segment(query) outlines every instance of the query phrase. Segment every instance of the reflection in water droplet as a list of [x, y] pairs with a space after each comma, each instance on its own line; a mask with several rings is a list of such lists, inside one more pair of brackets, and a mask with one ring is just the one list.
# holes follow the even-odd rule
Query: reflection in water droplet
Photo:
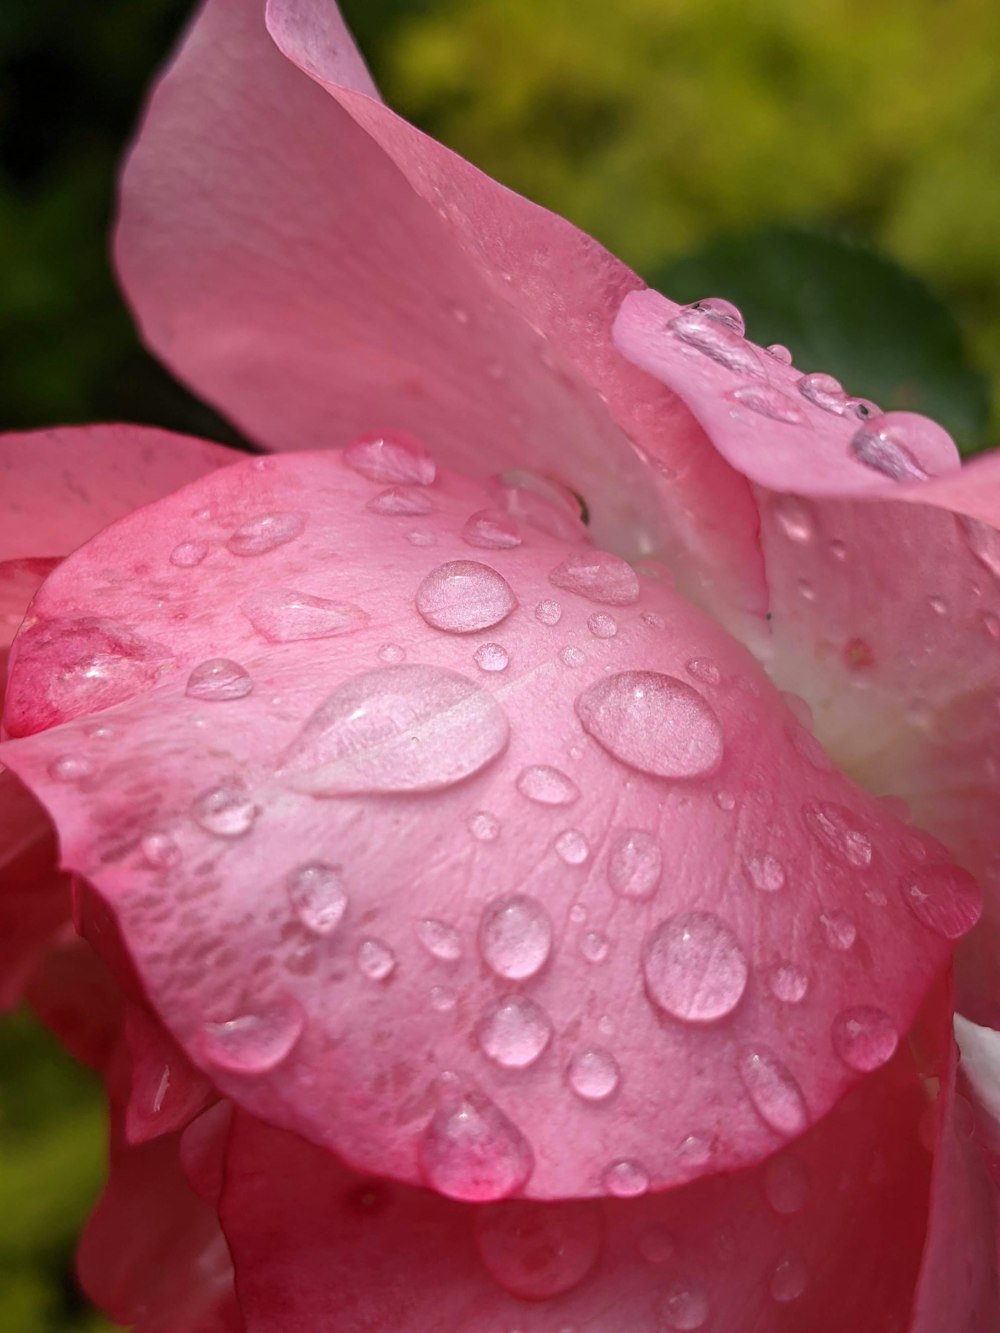
[[225, 545], [231, 554], [243, 557], [251, 557], [266, 554], [296, 539], [304, 531], [305, 521], [300, 514], [289, 512], [277, 512], [256, 515], [242, 523], [232, 534]]
[[638, 900], [646, 899], [652, 896], [659, 884], [662, 868], [662, 853], [656, 839], [648, 832], [637, 829], [627, 829], [619, 832], [613, 837], [609, 850], [607, 869], [608, 882], [613, 891], [623, 897]]
[[521, 545], [522, 539], [519, 526], [515, 518], [503, 510], [479, 510], [470, 516], [462, 530], [462, 538], [468, 545], [485, 549], [510, 549]]
[[204, 1058], [218, 1069], [231, 1073], [258, 1074], [267, 1072], [277, 1067], [289, 1056], [303, 1030], [303, 1016], [298, 1006], [290, 1000], [274, 1001], [227, 1021], [206, 1024], [202, 1032], [200, 1045]]
[[552, 925], [548, 913], [537, 900], [526, 895], [518, 894], [490, 902], [484, 909], [479, 926], [479, 946], [483, 959], [496, 974], [506, 979], [521, 980], [535, 975], [549, 958], [552, 941]]
[[982, 899], [978, 884], [972, 875], [960, 867], [944, 862], [931, 862], [914, 868], [900, 878], [900, 888], [904, 901], [918, 920], [943, 938], [953, 940], [960, 938], [978, 921], [981, 911]]
[[810, 543], [815, 535], [815, 525], [811, 514], [802, 500], [792, 495], [785, 495], [775, 498], [773, 512], [777, 523], [788, 540], [800, 544]]
[[82, 755], [62, 755], [50, 763], [47, 770], [50, 777], [59, 782], [72, 783], [82, 781], [93, 774], [94, 769], [91, 761]]
[[[600, 1204], [593, 1200], [564, 1203], [537, 1202], [521, 1199], [473, 1210], [473, 1225], [476, 1244], [484, 1265], [501, 1287], [523, 1301], [544, 1301], [570, 1291], [579, 1286], [600, 1257], [604, 1240], [604, 1219]], [[553, 1333], [573, 1333], [572, 1326], [551, 1324]]]
[[236, 837], [246, 834], [252, 826], [257, 814], [257, 809], [247, 790], [235, 785], [221, 785], [205, 792], [195, 799], [191, 808], [193, 820], [205, 831], [217, 836]]
[[397, 665], [405, 660], [405, 651], [400, 645], [388, 643], [380, 646], [377, 653], [379, 660], [388, 665]]
[[559, 603], [552, 599], [543, 599], [535, 606], [535, 617], [541, 623], [548, 626], [552, 626], [558, 623], [562, 616], [562, 609]]
[[862, 1072], [869, 1072], [884, 1065], [894, 1054], [898, 1044], [899, 1034], [891, 1018], [881, 1009], [871, 1006], [856, 1006], [842, 1011], [835, 1017], [832, 1027], [832, 1040], [834, 1049], [847, 1066]]
[[594, 964], [599, 964], [605, 961], [609, 954], [610, 948], [610, 941], [606, 935], [598, 931], [588, 931], [582, 937], [580, 943], [580, 952], [587, 962]]
[[246, 697], [253, 690], [253, 683], [246, 669], [239, 663], [227, 658], [213, 658], [201, 663], [192, 670], [188, 680], [185, 693], [190, 697], [205, 701], [229, 701]]
[[707, 297], [687, 304], [683, 307], [683, 311], [697, 311], [741, 336], [745, 335], [745, 322], [742, 313], [735, 304], [723, 298]]
[[359, 437], [344, 449], [341, 456], [346, 465], [369, 480], [383, 484], [405, 484], [430, 485], [435, 480], [436, 468], [432, 458], [416, 438], [403, 431], [369, 432]]
[[716, 771], [722, 759], [723, 737], [720, 722], [708, 703], [690, 686], [673, 677], [650, 671], [625, 671], [595, 682], [576, 700], [576, 711], [586, 731], [616, 758], [641, 772], [669, 778], [690, 778]]
[[509, 656], [507, 651], [500, 643], [490, 642], [482, 645], [474, 652], [474, 659], [481, 670], [492, 673], [500, 672], [506, 669], [509, 663]]
[[589, 549], [571, 554], [549, 574], [549, 580], [556, 586], [577, 594], [593, 602], [619, 606], [631, 605], [638, 600], [640, 592], [639, 580], [632, 566], [619, 557], [599, 550]]
[[567, 1076], [570, 1087], [584, 1101], [603, 1101], [614, 1093], [619, 1085], [620, 1075], [618, 1064], [610, 1052], [603, 1048], [595, 1047], [580, 1051], [572, 1057], [567, 1070]]
[[614, 617], [606, 613], [594, 613], [588, 619], [588, 627], [594, 636], [601, 639], [608, 639], [616, 636], [618, 632], [618, 626]]
[[739, 1058], [738, 1069], [751, 1102], [763, 1121], [776, 1132], [789, 1137], [803, 1132], [808, 1123], [808, 1112], [802, 1092], [797, 1082], [776, 1055], [764, 1048], [745, 1049]]
[[740, 1001], [747, 984], [749, 969], [746, 956], [732, 930], [712, 913], [692, 912], [672, 917], [663, 922], [647, 937], [643, 950], [643, 971], [648, 992], [655, 1003], [672, 1017], [689, 1022], [713, 1022], [730, 1013]]
[[901, 426], [880, 425], [877, 418], [870, 423], [861, 427], [851, 439], [849, 447], [851, 454], [866, 467], [894, 481], [903, 483], [927, 479], [929, 474], [917, 461], [907, 447]]
[[301, 923], [314, 934], [327, 935], [336, 929], [344, 915], [348, 901], [340, 868], [320, 861], [304, 864], [291, 871], [286, 880], [286, 888], [292, 908]]
[[415, 602], [418, 613], [431, 627], [451, 633], [465, 634], [493, 627], [507, 617], [517, 604], [511, 588], [499, 573], [479, 561], [448, 561], [430, 572], [418, 586]]
[[419, 1143], [418, 1156], [424, 1177], [432, 1188], [448, 1197], [471, 1202], [484, 1202], [503, 1198], [519, 1190], [530, 1177], [534, 1164], [532, 1148], [511, 1120], [490, 1100], [476, 1091], [465, 1094], [450, 1093], [431, 1119]]
[[364, 628], [369, 622], [369, 615], [354, 604], [337, 601], [289, 589], [261, 589], [242, 602], [241, 610], [258, 634], [271, 643], [283, 643], [333, 637], [351, 633]]
[[552, 1024], [545, 1011], [526, 995], [512, 995], [504, 998], [485, 1014], [477, 1026], [477, 1038], [484, 1053], [493, 1061], [504, 1068], [519, 1069], [528, 1067], [538, 1059], [549, 1044], [552, 1034]]
[[771, 344], [766, 347], [766, 352], [775, 360], [781, 364], [788, 365], [792, 364], [792, 353], [786, 346], [779, 344]]
[[796, 425], [801, 424], [804, 419], [802, 412], [794, 400], [780, 390], [765, 384], [749, 384], [730, 391], [724, 396], [729, 400], [758, 414], [783, 423]]
[[837, 415], [843, 415], [847, 410], [848, 400], [839, 382], [832, 376], [821, 373], [803, 375], [797, 383], [798, 391], [809, 401], [824, 410]]
[[766, 379], [766, 373], [760, 356], [744, 339], [738, 330], [728, 326], [703, 310], [688, 309], [667, 323], [668, 330], [682, 342], [700, 352], [730, 370], [748, 377]]
[[560, 771], [549, 766], [536, 765], [523, 769], [516, 780], [517, 790], [528, 799], [539, 804], [557, 806], [568, 805], [579, 799], [580, 793], [578, 788], [569, 777]]

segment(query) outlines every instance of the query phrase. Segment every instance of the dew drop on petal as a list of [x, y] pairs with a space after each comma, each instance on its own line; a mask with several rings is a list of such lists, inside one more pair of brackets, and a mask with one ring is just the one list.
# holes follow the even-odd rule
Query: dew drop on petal
[[688, 674], [701, 682], [710, 686], [717, 686], [721, 680], [721, 674], [718, 667], [711, 659], [703, 657], [696, 657], [688, 660], [685, 665]]
[[169, 558], [171, 563], [178, 568], [192, 568], [202, 563], [208, 554], [208, 547], [205, 543], [194, 541], [186, 541], [180, 543], [173, 548]]
[[809, 401], [819, 408], [837, 415], [843, 415], [847, 410], [848, 399], [840, 383], [832, 376], [822, 373], [804, 374], [797, 382], [798, 391]]
[[205, 831], [216, 836], [227, 837], [239, 837], [250, 831], [257, 814], [257, 808], [246, 790], [235, 785], [220, 785], [204, 792], [193, 801], [191, 809], [193, 819]]
[[303, 864], [291, 871], [286, 879], [286, 889], [293, 911], [300, 922], [310, 931], [319, 935], [327, 935], [334, 931], [344, 916], [348, 903], [341, 868], [324, 862], [315, 861]]
[[580, 595], [593, 602], [610, 605], [625, 606], [635, 603], [640, 595], [639, 580], [632, 566], [619, 557], [606, 552], [591, 549], [571, 554], [549, 574], [549, 580], [556, 586]]
[[303, 1030], [303, 1017], [300, 1008], [290, 1000], [272, 1002], [226, 1021], [205, 1024], [201, 1036], [201, 1051], [204, 1058], [218, 1069], [233, 1073], [257, 1074], [268, 1072], [282, 1063], [291, 1053]]
[[457, 995], [450, 987], [433, 986], [429, 994], [431, 1007], [435, 1012], [442, 1013], [452, 1012], [457, 1004]]
[[959, 867], [946, 862], [930, 862], [914, 868], [900, 878], [900, 890], [904, 900], [915, 917], [923, 924], [945, 939], [953, 940], [961, 938], [979, 919], [982, 901], [978, 883], [970, 873]]
[[882, 1066], [892, 1057], [898, 1045], [899, 1035], [893, 1020], [881, 1009], [871, 1006], [858, 1006], [841, 1011], [834, 1019], [831, 1030], [834, 1049], [848, 1067], [863, 1072], [869, 1072]]
[[483, 671], [492, 673], [504, 671], [509, 664], [509, 655], [507, 651], [500, 643], [488, 642], [477, 648], [474, 654], [474, 659], [478, 667]]
[[140, 848], [143, 858], [152, 869], [168, 869], [178, 864], [182, 858], [182, 852], [176, 841], [170, 834], [163, 832], [153, 832], [146, 835], [141, 839]]
[[843, 909], [832, 909], [821, 914], [819, 919], [826, 942], [830, 948], [842, 952], [852, 948], [857, 937], [857, 927], [852, 917]]
[[[544, 1301], [573, 1290], [585, 1279], [601, 1255], [604, 1241], [604, 1216], [597, 1201], [575, 1201], [566, 1204], [517, 1199], [473, 1210], [473, 1228], [477, 1249], [486, 1268], [499, 1285], [519, 1299], [527, 1301]], [[563, 1326], [552, 1325], [553, 1333], [563, 1333]]]
[[871, 864], [873, 853], [871, 839], [859, 826], [853, 815], [846, 807], [831, 802], [806, 804], [803, 808], [803, 815], [808, 828], [818, 843], [845, 865], [859, 869], [867, 868]]
[[788, 1136], [800, 1134], [808, 1126], [808, 1113], [801, 1089], [792, 1075], [777, 1056], [763, 1047], [745, 1049], [739, 1057], [738, 1069], [749, 1099], [762, 1120], [777, 1133]]
[[582, 865], [589, 857], [589, 848], [586, 838], [578, 829], [567, 829], [556, 838], [555, 847], [558, 856], [568, 865]]
[[692, 308], [685, 310], [667, 323], [668, 331], [682, 342], [734, 372], [749, 377], [765, 379], [767, 373], [758, 354], [737, 329], [716, 318], [709, 312]]
[[501, 510], [484, 509], [472, 514], [463, 527], [461, 535], [466, 544], [479, 548], [499, 550], [516, 548], [522, 541], [519, 524], [513, 516]]
[[796, 1215], [805, 1207], [808, 1197], [808, 1178], [804, 1168], [796, 1157], [782, 1154], [769, 1159], [764, 1168], [763, 1186], [766, 1199], [773, 1211], [783, 1216]]
[[281, 774], [292, 789], [318, 796], [438, 790], [458, 782], [481, 770], [501, 753], [508, 743], [509, 727], [505, 713], [492, 694], [457, 673], [425, 664], [405, 664], [374, 669], [342, 683], [312, 715], [287, 754]]
[[368, 510], [377, 514], [389, 516], [422, 516], [432, 512], [434, 505], [426, 491], [418, 487], [409, 486], [394, 486], [386, 489], [370, 499], [367, 504]]
[[576, 700], [576, 711], [585, 730], [616, 758], [639, 771], [666, 778], [690, 778], [713, 772], [720, 765], [723, 749], [723, 735], [719, 720], [707, 702], [690, 686], [673, 677], [650, 671], [625, 671], [595, 682]]
[[368, 980], [379, 982], [388, 979], [395, 970], [396, 960], [393, 950], [382, 941], [371, 938], [361, 940], [357, 950], [356, 961], [358, 969]]
[[704, 1327], [709, 1316], [709, 1305], [707, 1293], [701, 1285], [690, 1280], [677, 1279], [667, 1288], [660, 1301], [660, 1312], [667, 1330], [676, 1330], [680, 1333], [691, 1333]]
[[671, 917], [659, 924], [645, 940], [642, 961], [646, 987], [653, 1001], [668, 1014], [683, 1021], [699, 1023], [715, 1021], [730, 1013], [741, 1000], [750, 973], [746, 955], [732, 930], [713, 914], [705, 912], [690, 912]]
[[246, 697], [253, 690], [253, 683], [246, 669], [236, 661], [222, 657], [205, 660], [193, 669], [188, 679], [185, 692], [188, 696], [203, 701], [230, 701]]
[[771, 1273], [769, 1286], [772, 1297], [778, 1303], [789, 1303], [801, 1298], [808, 1284], [808, 1272], [802, 1259], [796, 1255], [787, 1255], [777, 1263]]
[[510, 586], [502, 576], [490, 567], [479, 562], [459, 560], [447, 562], [432, 570], [418, 587], [415, 600], [416, 608], [423, 619], [434, 628], [451, 633], [465, 634], [493, 627], [507, 617], [517, 604]]
[[764, 384], [749, 384], [729, 391], [725, 396], [728, 400], [767, 418], [788, 424], [800, 424], [804, 421], [803, 413], [793, 399], [777, 388]]
[[417, 930], [418, 937], [430, 955], [441, 961], [452, 962], [460, 958], [462, 950], [461, 941], [458, 931], [447, 923], [434, 918], [426, 918], [419, 923]]
[[476, 811], [469, 817], [468, 826], [473, 837], [480, 842], [493, 842], [498, 838], [501, 831], [501, 822], [496, 816], [489, 812], [483, 811]]
[[498, 976], [511, 980], [522, 980], [535, 975], [548, 960], [552, 943], [552, 923], [546, 910], [536, 899], [522, 894], [517, 894], [488, 903], [482, 914], [478, 935], [480, 952], [485, 962]]
[[689, 1134], [680, 1143], [677, 1150], [677, 1158], [687, 1169], [698, 1168], [705, 1165], [711, 1158], [715, 1150], [713, 1140], [702, 1134]]
[[463, 1095], [449, 1094], [432, 1117], [420, 1140], [418, 1153], [421, 1169], [428, 1184], [441, 1195], [469, 1202], [483, 1202], [501, 1199], [519, 1190], [530, 1177], [535, 1163], [531, 1147], [518, 1128], [492, 1101], [476, 1091]]
[[552, 599], [543, 599], [536, 604], [534, 615], [539, 622], [547, 626], [553, 626], [559, 622], [562, 616], [562, 609], [559, 603]]
[[570, 645], [560, 650], [560, 660], [568, 667], [575, 668], [583, 665], [586, 659], [585, 654], [577, 647]]
[[609, 884], [613, 891], [622, 897], [637, 900], [647, 899], [654, 894], [659, 884], [662, 868], [662, 852], [656, 839], [647, 831], [636, 829], [627, 829], [619, 832], [612, 838], [607, 863], [607, 875]]
[[546, 765], [533, 765], [522, 770], [516, 781], [517, 790], [528, 799], [539, 804], [555, 806], [567, 805], [576, 801], [580, 795], [579, 789], [571, 779], [559, 770]]
[[580, 952], [586, 961], [593, 964], [599, 964], [605, 961], [609, 954], [610, 948], [610, 941], [606, 935], [598, 931], [588, 931], [582, 937], [580, 943]]
[[234, 531], [226, 543], [227, 548], [232, 554], [242, 557], [251, 557], [266, 554], [296, 539], [304, 531], [305, 521], [300, 514], [292, 512], [277, 512], [256, 515], [247, 520]]
[[622, 1159], [609, 1165], [603, 1173], [602, 1182], [608, 1194], [620, 1198], [632, 1198], [644, 1194], [649, 1188], [649, 1175], [642, 1165], [634, 1160]]
[[782, 1002], [794, 1004], [799, 1003], [805, 998], [809, 988], [809, 977], [802, 968], [791, 962], [784, 962], [776, 965], [769, 974], [768, 982], [773, 995]]
[[792, 353], [787, 347], [781, 344], [771, 344], [766, 347], [766, 352], [776, 361], [784, 365], [790, 365], [792, 362]]
[[764, 892], [775, 892], [783, 888], [786, 882], [786, 874], [782, 863], [770, 853], [754, 852], [744, 858], [743, 863], [748, 879], [754, 888]]
[[849, 449], [854, 458], [871, 470], [894, 481], [901, 483], [926, 480], [929, 474], [916, 460], [906, 445], [899, 426], [880, 425], [877, 418], [859, 429], [851, 439]]
[[588, 619], [588, 627], [594, 636], [601, 639], [608, 639], [616, 636], [618, 632], [618, 626], [614, 617], [606, 613], [594, 613]]
[[386, 665], [397, 665], [403, 662], [406, 656], [405, 651], [399, 644], [388, 643], [380, 646], [377, 653], [378, 659]]
[[94, 770], [91, 761], [82, 755], [70, 755], [59, 756], [49, 764], [47, 770], [50, 777], [59, 782], [68, 783], [80, 782], [92, 775]]
[[683, 307], [683, 311], [697, 311], [741, 336], [745, 335], [745, 321], [741, 311], [735, 304], [723, 298], [707, 297], [688, 304]]
[[401, 431], [368, 432], [355, 440], [343, 450], [342, 457], [346, 465], [369, 480], [386, 485], [397, 484], [430, 485], [436, 478], [436, 469], [434, 460], [421, 443], [408, 433]]
[[536, 1062], [548, 1045], [552, 1036], [552, 1024], [544, 1009], [529, 997], [522, 995], [512, 995], [503, 998], [482, 1016], [476, 1031], [478, 1042], [485, 1055], [497, 1064], [507, 1069], [523, 1069]]
[[812, 516], [803, 501], [792, 495], [785, 495], [777, 498], [774, 503], [774, 515], [781, 530], [790, 541], [800, 544], [810, 543], [815, 534], [815, 528]]
[[271, 643], [283, 643], [326, 638], [352, 633], [365, 627], [369, 622], [369, 615], [356, 605], [287, 589], [261, 589], [242, 603], [241, 610], [258, 634]]
[[600, 1047], [591, 1047], [578, 1052], [570, 1060], [567, 1070], [567, 1078], [572, 1091], [584, 1101], [603, 1101], [615, 1092], [620, 1082], [620, 1071], [616, 1060], [610, 1052]]

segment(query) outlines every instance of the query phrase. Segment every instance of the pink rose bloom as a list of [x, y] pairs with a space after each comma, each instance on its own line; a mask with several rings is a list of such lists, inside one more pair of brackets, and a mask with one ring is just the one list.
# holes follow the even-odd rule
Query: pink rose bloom
[[146, 339], [169, 366], [274, 456], [256, 457], [138, 427], [110, 426], [3, 437], [0, 590], [8, 660], [0, 782], [3, 1000], [25, 993], [70, 1047], [106, 1074], [112, 1125], [110, 1179], [80, 1248], [83, 1285], [113, 1317], [147, 1333], [845, 1333], [996, 1333], [1000, 1108], [1000, 460], [964, 466], [941, 428], [907, 412], [869, 418], [838, 386], [746, 341], [738, 311], [720, 300], [680, 309], [571, 226], [488, 179], [384, 107], [330, 0], [207, 0], [155, 91], [123, 177], [116, 262]]

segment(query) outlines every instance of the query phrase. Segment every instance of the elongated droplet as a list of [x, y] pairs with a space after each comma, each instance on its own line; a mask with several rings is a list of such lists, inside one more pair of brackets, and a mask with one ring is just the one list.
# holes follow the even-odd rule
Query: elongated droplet
[[252, 557], [266, 554], [296, 539], [304, 531], [305, 521], [301, 514], [290, 512], [276, 512], [256, 515], [247, 520], [236, 529], [225, 544], [232, 554], [242, 557]]
[[831, 802], [806, 804], [803, 808], [803, 815], [808, 828], [820, 845], [830, 852], [843, 864], [858, 869], [865, 869], [871, 864], [873, 853], [871, 839], [861, 827], [852, 812], [844, 806]]
[[513, 516], [501, 510], [486, 509], [478, 511], [470, 516], [462, 530], [462, 538], [469, 545], [480, 548], [500, 550], [514, 548], [523, 544], [518, 522]]
[[772, 386], [761, 384], [753, 384], [739, 387], [725, 394], [729, 400], [758, 414], [783, 423], [795, 425], [801, 424], [804, 419], [802, 411], [792, 398]]
[[878, 418], [859, 429], [852, 438], [849, 446], [851, 454], [866, 467], [890, 479], [901, 483], [926, 480], [929, 474], [918, 462], [907, 447], [900, 427], [884, 425], [880, 427]]
[[580, 793], [579, 788], [567, 775], [552, 767], [541, 765], [535, 765], [522, 770], [518, 777], [516, 784], [518, 791], [528, 799], [538, 804], [557, 806], [568, 805], [579, 799]]
[[627, 829], [616, 834], [612, 840], [609, 852], [607, 867], [608, 881], [614, 892], [625, 898], [643, 900], [651, 897], [658, 887], [662, 870], [662, 852], [656, 839], [650, 833], [636, 829]]
[[365, 627], [369, 622], [368, 614], [355, 605], [289, 589], [262, 589], [243, 602], [241, 609], [255, 630], [265, 639], [274, 644], [333, 637], [354, 632]]
[[510, 586], [502, 576], [490, 567], [477, 561], [450, 561], [431, 571], [420, 584], [416, 594], [416, 608], [423, 619], [434, 628], [457, 634], [469, 633], [493, 627], [507, 617], [517, 604]]
[[667, 323], [668, 331], [682, 342], [734, 372], [753, 378], [766, 379], [766, 372], [761, 358], [739, 331], [704, 310], [687, 309]]
[[576, 711], [586, 731], [614, 757], [642, 772], [669, 778], [691, 778], [716, 771], [722, 759], [723, 735], [717, 715], [697, 691], [673, 677], [650, 671], [626, 671], [593, 683], [576, 701]]
[[218, 1069], [233, 1073], [248, 1074], [266, 1073], [281, 1064], [291, 1053], [303, 1029], [303, 1015], [297, 1004], [290, 1000], [272, 1002], [227, 1021], [206, 1024], [202, 1034], [201, 1047], [204, 1057]]
[[291, 748], [281, 773], [292, 789], [319, 796], [437, 790], [451, 785], [481, 770], [506, 748], [509, 732], [507, 718], [492, 694], [461, 675], [430, 665], [404, 664], [371, 670], [344, 683], [315, 711]]
[[639, 580], [632, 566], [618, 556], [596, 550], [588, 550], [573, 553], [549, 574], [549, 580], [556, 586], [578, 594], [593, 602], [619, 606], [631, 605], [638, 600], [640, 592]]
[[418, 1155], [424, 1177], [432, 1188], [448, 1197], [471, 1202], [482, 1202], [501, 1199], [519, 1190], [531, 1175], [534, 1165], [533, 1153], [528, 1142], [511, 1120], [492, 1102], [482, 1094], [471, 1092], [462, 1096], [450, 1094], [432, 1118], [420, 1141]]
[[848, 409], [848, 399], [840, 383], [832, 376], [821, 373], [813, 373], [802, 376], [797, 383], [798, 391], [809, 401], [823, 410], [836, 415], [843, 415]]
[[977, 880], [964, 869], [946, 862], [932, 862], [917, 867], [903, 875], [900, 881], [900, 890], [904, 900], [915, 917], [924, 925], [945, 939], [952, 940], [960, 938], [979, 920], [982, 900]]
[[802, 1091], [795, 1079], [776, 1055], [764, 1048], [746, 1049], [740, 1057], [738, 1066], [740, 1075], [752, 1104], [764, 1122], [777, 1133], [791, 1137], [804, 1131], [808, 1123], [808, 1113]]
[[512, 995], [504, 998], [485, 1014], [477, 1026], [477, 1038], [484, 1053], [493, 1061], [504, 1068], [517, 1069], [525, 1068], [536, 1062], [551, 1041], [552, 1025], [546, 1012], [535, 1002], [524, 995]]
[[537, 900], [526, 895], [514, 895], [489, 903], [483, 911], [479, 929], [479, 947], [484, 960], [497, 975], [510, 980], [521, 980], [535, 975], [549, 958], [552, 941], [552, 925], [548, 913]]
[[175, 546], [170, 553], [170, 562], [178, 568], [191, 568], [201, 564], [208, 554], [208, 547], [205, 543], [193, 541], [185, 541]]
[[411, 486], [393, 486], [384, 490], [368, 501], [367, 507], [371, 512], [388, 516], [421, 516], [430, 513], [434, 508], [432, 500], [425, 490]]
[[317, 861], [303, 864], [291, 872], [286, 881], [286, 887], [293, 911], [304, 926], [315, 934], [327, 935], [333, 932], [341, 922], [348, 904], [348, 900], [340, 867]]
[[692, 912], [673, 916], [660, 924], [647, 938], [643, 951], [643, 968], [648, 991], [655, 1003], [672, 1016], [683, 1021], [699, 1023], [715, 1021], [732, 1012], [743, 996], [749, 973], [747, 958], [733, 931], [712, 913]]
[[397, 484], [430, 485], [436, 478], [436, 468], [433, 458], [416, 438], [403, 431], [387, 431], [364, 433], [343, 450], [343, 460], [351, 469], [370, 480], [384, 485]]
[[205, 701], [229, 701], [243, 698], [253, 691], [253, 683], [246, 669], [239, 663], [227, 658], [214, 658], [203, 662], [194, 668], [189, 677], [185, 692], [190, 697]]
[[518, 1199], [474, 1209], [473, 1224], [477, 1249], [486, 1268], [500, 1286], [517, 1298], [527, 1301], [545, 1301], [572, 1290], [583, 1282], [601, 1255], [604, 1242], [604, 1215], [597, 1201], [574, 1201], [570, 1205]]

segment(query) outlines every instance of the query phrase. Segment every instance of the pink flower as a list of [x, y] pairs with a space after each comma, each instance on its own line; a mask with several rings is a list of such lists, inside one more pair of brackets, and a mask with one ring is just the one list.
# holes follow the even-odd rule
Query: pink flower
[[[566, 223], [514, 196], [395, 117], [379, 100], [331, 3], [251, 0], [208, 0], [156, 92], [124, 175], [117, 263], [148, 341], [175, 371], [279, 456], [241, 460], [219, 447], [119, 426], [4, 439], [3, 594], [14, 639], [5, 703], [3, 912], [9, 1000], [25, 983], [39, 1012], [107, 1076], [113, 1126], [111, 1179], [81, 1247], [81, 1275], [96, 1300], [146, 1333], [486, 1331], [988, 1333], [997, 1327], [996, 1132], [997, 935], [1000, 472], [993, 457], [962, 468], [945, 432], [910, 413], [863, 420], [840, 391], [752, 345], [724, 301], [679, 310]], [[955, 949], [968, 1067], [957, 1091], [951, 965]], [[68, 878], [84, 947], [66, 930]]]

